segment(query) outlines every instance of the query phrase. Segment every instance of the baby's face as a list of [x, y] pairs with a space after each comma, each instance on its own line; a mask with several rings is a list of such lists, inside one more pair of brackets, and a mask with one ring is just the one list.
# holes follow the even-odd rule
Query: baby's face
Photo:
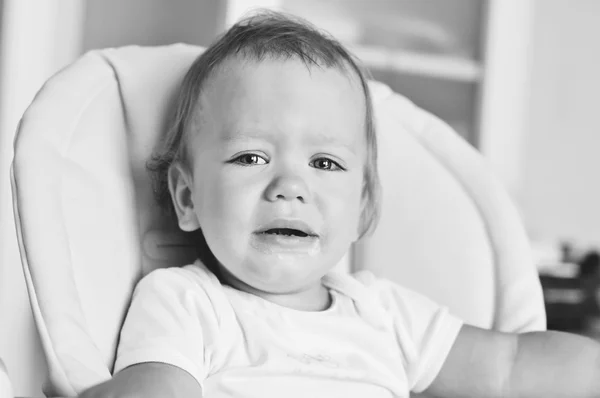
[[192, 175], [187, 178], [191, 201], [180, 216], [180, 227], [191, 230], [201, 227], [207, 242], [215, 256], [227, 271], [228, 277], [265, 292], [280, 293], [295, 291], [319, 282], [321, 277], [337, 263], [357, 238], [362, 202], [363, 170], [366, 157], [365, 100], [358, 79], [333, 68], [308, 68], [298, 60], [267, 60], [262, 62], [229, 62], [212, 78], [200, 100], [201, 110], [196, 117], [189, 142], [189, 153], [192, 159]]

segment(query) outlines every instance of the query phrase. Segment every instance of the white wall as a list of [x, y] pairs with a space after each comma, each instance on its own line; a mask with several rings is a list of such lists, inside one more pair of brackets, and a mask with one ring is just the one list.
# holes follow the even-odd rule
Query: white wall
[[523, 138], [527, 133], [527, 103], [530, 86], [531, 43], [534, 0], [487, 0], [488, 8], [487, 34], [484, 47], [485, 56], [484, 83], [481, 89], [479, 124], [479, 138], [478, 147], [509, 194], [514, 198], [520, 187], [520, 178]]
[[579, 245], [594, 245], [600, 249], [600, 22], [600, 0], [536, 0], [532, 52], [531, 95], [529, 102], [529, 131], [525, 137], [522, 152], [522, 170], [520, 191], [517, 198], [532, 238], [554, 241], [562, 238], [572, 239]]

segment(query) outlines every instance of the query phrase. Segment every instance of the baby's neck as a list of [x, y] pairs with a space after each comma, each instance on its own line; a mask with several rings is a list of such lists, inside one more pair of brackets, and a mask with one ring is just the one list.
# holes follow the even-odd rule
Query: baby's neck
[[329, 289], [320, 282], [313, 285], [305, 289], [291, 292], [281, 293], [273, 293], [260, 290], [253, 287], [235, 278], [224, 278], [223, 282], [235, 289], [251, 294], [278, 305], [300, 311], [315, 312], [327, 310], [331, 306], [332, 300], [330, 294]]
[[323, 311], [327, 309], [331, 306], [332, 300], [329, 290], [323, 283], [321, 279], [299, 290], [280, 293], [275, 293], [259, 289], [244, 282], [231, 273], [224, 267], [218, 267], [215, 274], [221, 283], [237, 290], [252, 294], [277, 305], [300, 311], [315, 312]]
[[278, 294], [256, 291], [252, 293], [264, 299], [281, 306], [301, 311], [309, 311], [313, 312], [324, 311], [330, 307], [332, 301], [329, 290], [324, 285], [320, 284], [312, 288], [301, 291], [289, 293]]

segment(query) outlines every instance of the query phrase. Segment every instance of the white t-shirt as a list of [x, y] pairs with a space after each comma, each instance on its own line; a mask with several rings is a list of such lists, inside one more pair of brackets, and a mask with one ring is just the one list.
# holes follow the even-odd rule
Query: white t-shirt
[[332, 301], [330, 308], [321, 312], [300, 311], [277, 305], [261, 298], [223, 285], [199, 262], [182, 268], [159, 269], [149, 274], [136, 287], [131, 306], [121, 333], [114, 373], [136, 363], [151, 362], [168, 363], [187, 371], [201, 384], [204, 396], [209, 398], [232, 397], [256, 398], [307, 397], [371, 397], [409, 397], [409, 391], [420, 392], [428, 387], [440, 370], [462, 325], [461, 321], [427, 298], [365, 272], [353, 275], [329, 274], [322, 281], [330, 290]]

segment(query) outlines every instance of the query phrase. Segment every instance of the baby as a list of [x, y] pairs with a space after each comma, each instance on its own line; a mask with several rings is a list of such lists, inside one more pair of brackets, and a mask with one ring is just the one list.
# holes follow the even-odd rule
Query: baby
[[183, 231], [198, 231], [199, 260], [185, 267], [154, 270], [138, 284], [121, 334], [113, 378], [84, 392], [81, 397], [374, 397], [408, 397], [411, 391], [447, 397], [600, 397], [600, 347], [592, 340], [557, 332], [541, 332], [518, 335], [484, 330], [469, 326], [429, 299], [367, 273], [341, 274], [330, 271], [356, 241], [374, 229], [378, 215], [377, 150], [371, 103], [364, 72], [339, 43], [301, 20], [275, 13], [262, 13], [239, 22], [195, 61], [184, 79], [174, 120], [161, 149], [149, 165], [157, 178], [158, 199], [172, 211]]

